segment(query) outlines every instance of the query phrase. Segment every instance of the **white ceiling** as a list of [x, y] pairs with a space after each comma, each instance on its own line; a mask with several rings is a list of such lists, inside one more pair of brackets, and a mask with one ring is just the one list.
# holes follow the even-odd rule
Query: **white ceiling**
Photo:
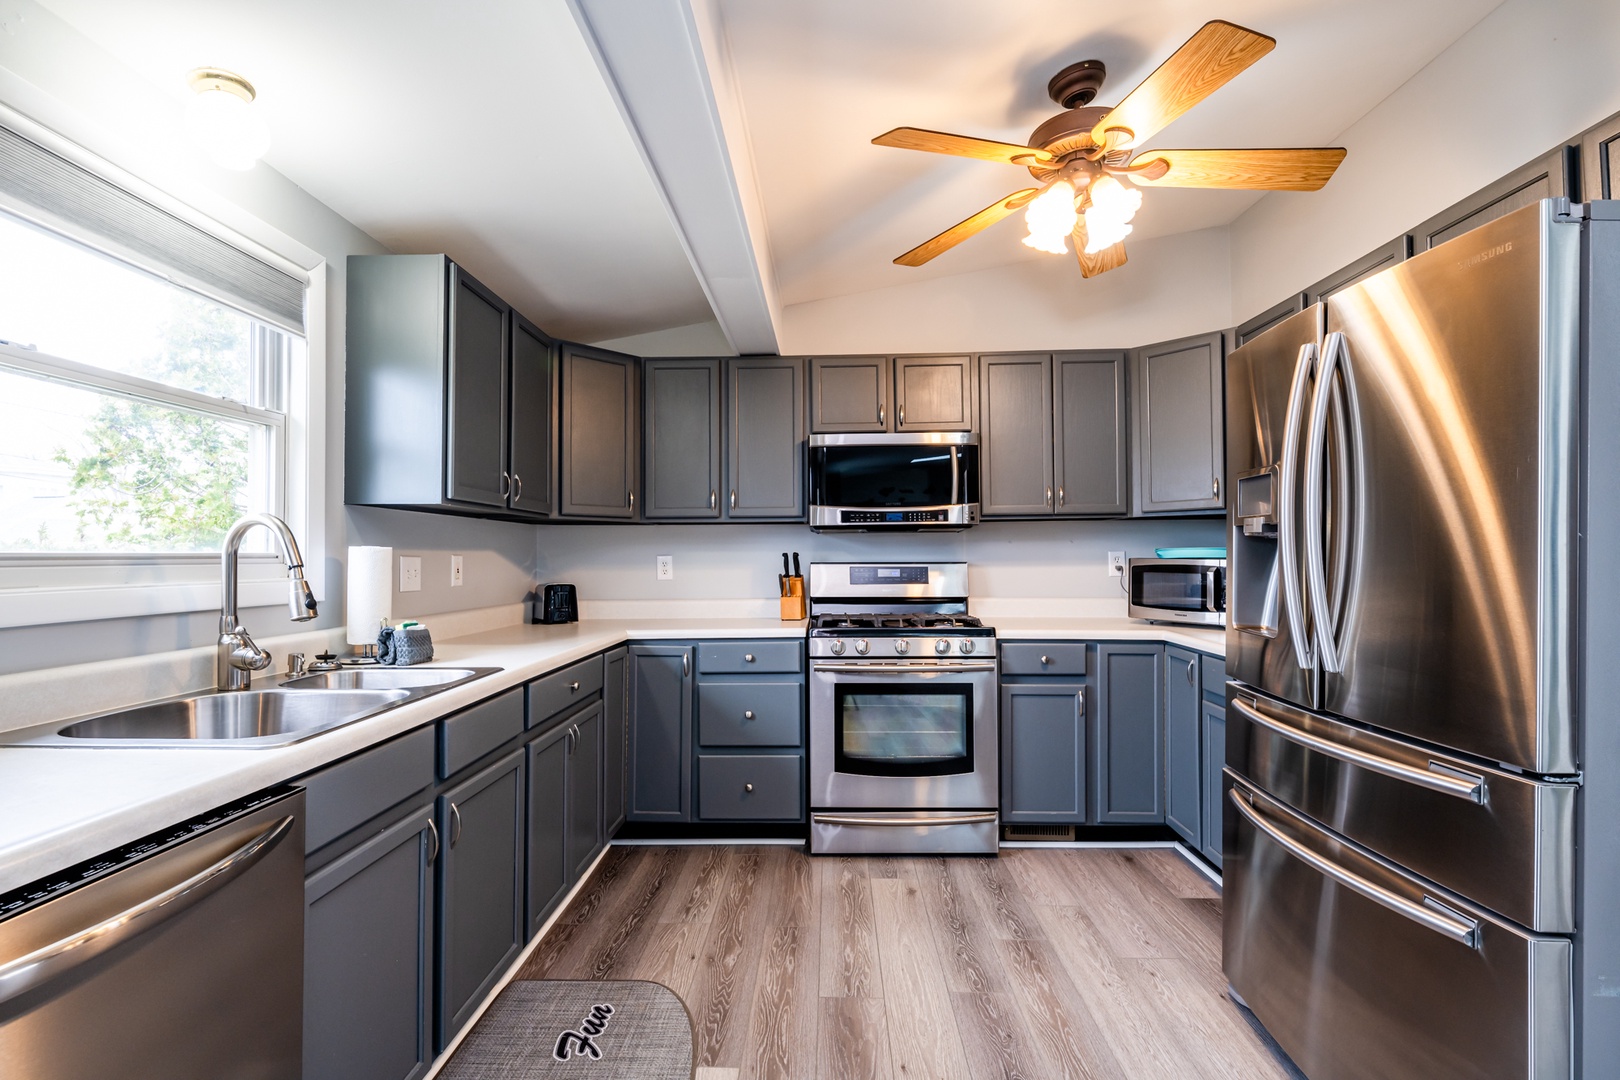
[[[1220, 17], [1277, 38], [1277, 48], [1147, 144], [1167, 147], [1325, 146], [1495, 7], [1501, 0], [1449, 0], [1442, 4], [1391, 0], [1128, 0], [1108, 4], [1055, 0], [797, 0], [791, 3], [718, 0], [766, 217], [765, 227], [781, 303], [788, 305], [1026, 260], [1051, 260], [1054, 274], [1078, 275], [1071, 255], [1058, 259], [1023, 247], [1021, 216], [1009, 219], [917, 269], [891, 265], [892, 258], [1031, 181], [1026, 170], [994, 163], [874, 146], [868, 140], [896, 126], [913, 126], [1023, 143], [1037, 125], [1060, 110], [1046, 95], [1047, 80], [1061, 68], [1082, 59], [1102, 59], [1109, 74], [1096, 105], [1115, 104], [1209, 19]], [[1261, 197], [1254, 193], [1158, 189], [1146, 192], [1135, 235], [1144, 238], [1228, 224]]]
[[388, 247], [399, 252], [446, 252], [549, 331], [576, 340], [594, 340], [709, 320], [710, 309], [665, 210], [564, 0], [501, 0], [494, 2], [311, 0], [43, 0], [43, 5], [149, 80], [184, 98], [186, 72], [205, 63], [235, 70], [255, 83], [275, 137], [266, 162]]

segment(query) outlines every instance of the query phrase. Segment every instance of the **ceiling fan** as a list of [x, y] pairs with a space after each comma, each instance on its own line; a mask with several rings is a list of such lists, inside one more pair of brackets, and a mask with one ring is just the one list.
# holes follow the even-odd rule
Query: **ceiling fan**
[[1168, 149], [1132, 154], [1137, 147], [1270, 51], [1276, 40], [1227, 21], [1209, 21], [1114, 108], [1090, 106], [1107, 74], [1103, 62], [1089, 59], [1066, 67], [1050, 80], [1047, 93], [1065, 110], [1038, 126], [1025, 146], [909, 127], [897, 128], [873, 139], [873, 144], [983, 159], [1026, 167], [1041, 186], [1022, 189], [989, 206], [893, 260], [900, 265], [919, 266], [1012, 213], [1027, 206], [1025, 245], [1057, 254], [1066, 252], [1065, 238], [1072, 236], [1083, 277], [1093, 277], [1127, 262], [1123, 242], [1142, 197], [1137, 186], [1312, 191], [1324, 186], [1346, 154], [1344, 148], [1187, 150]]

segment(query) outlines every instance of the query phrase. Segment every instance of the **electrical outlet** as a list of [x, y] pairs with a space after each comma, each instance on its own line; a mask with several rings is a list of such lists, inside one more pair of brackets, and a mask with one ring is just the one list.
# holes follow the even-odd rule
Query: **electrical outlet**
[[1126, 565], [1126, 551], [1108, 551], [1108, 576], [1121, 576], [1125, 573]]
[[406, 592], [420, 591], [422, 587], [421, 567], [422, 563], [421, 557], [401, 556], [399, 560], [399, 592]]
[[451, 587], [459, 587], [464, 585], [464, 569], [463, 556], [459, 554], [452, 554], [450, 558], [451, 569], [450, 580]]
[[669, 555], [658, 555], [656, 559], [656, 576], [658, 580], [673, 580], [673, 557]]

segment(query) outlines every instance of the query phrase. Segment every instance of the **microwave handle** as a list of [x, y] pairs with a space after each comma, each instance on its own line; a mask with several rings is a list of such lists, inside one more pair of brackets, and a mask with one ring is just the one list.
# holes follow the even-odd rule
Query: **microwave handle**
[[949, 450], [951, 461], [951, 491], [950, 504], [954, 506], [961, 504], [960, 491], [960, 464], [957, 447], [953, 446]]
[[1205, 586], [1206, 598], [1205, 607], [1207, 611], [1219, 613], [1220, 609], [1217, 604], [1220, 569], [1216, 567], [1208, 567], [1205, 571]]

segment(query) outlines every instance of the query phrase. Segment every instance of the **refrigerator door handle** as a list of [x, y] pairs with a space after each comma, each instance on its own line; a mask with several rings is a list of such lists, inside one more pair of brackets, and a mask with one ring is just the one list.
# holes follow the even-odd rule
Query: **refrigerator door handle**
[[1487, 800], [1486, 778], [1432, 762], [1428, 770], [1420, 769], [1310, 734], [1263, 712], [1255, 705], [1241, 698], [1232, 698], [1232, 705], [1245, 719], [1289, 741], [1337, 760], [1431, 790], [1483, 805]]
[[1328, 596], [1326, 568], [1326, 540], [1324, 535], [1323, 504], [1328, 435], [1327, 412], [1332, 399], [1343, 349], [1343, 334], [1335, 331], [1325, 339], [1311, 406], [1307, 441], [1305, 473], [1306, 557], [1309, 601], [1315, 617], [1316, 642], [1324, 670], [1336, 673], [1343, 670]]
[[1252, 797], [1246, 797], [1235, 787], [1228, 790], [1229, 798], [1239, 813], [1254, 828], [1291, 855], [1334, 882], [1419, 924], [1469, 948], [1478, 948], [1480, 923], [1425, 895], [1422, 903], [1414, 902], [1342, 867], [1289, 836], [1263, 818], [1252, 803]]
[[1278, 519], [1278, 559], [1285, 612], [1297, 665], [1303, 670], [1314, 667], [1314, 654], [1306, 635], [1302, 591], [1299, 579], [1296, 545], [1298, 538], [1298, 517], [1295, 494], [1299, 454], [1300, 429], [1305, 413], [1305, 398], [1311, 372], [1318, 354], [1315, 343], [1308, 342], [1300, 346], [1286, 412], [1284, 439], [1278, 481], [1277, 505]]

